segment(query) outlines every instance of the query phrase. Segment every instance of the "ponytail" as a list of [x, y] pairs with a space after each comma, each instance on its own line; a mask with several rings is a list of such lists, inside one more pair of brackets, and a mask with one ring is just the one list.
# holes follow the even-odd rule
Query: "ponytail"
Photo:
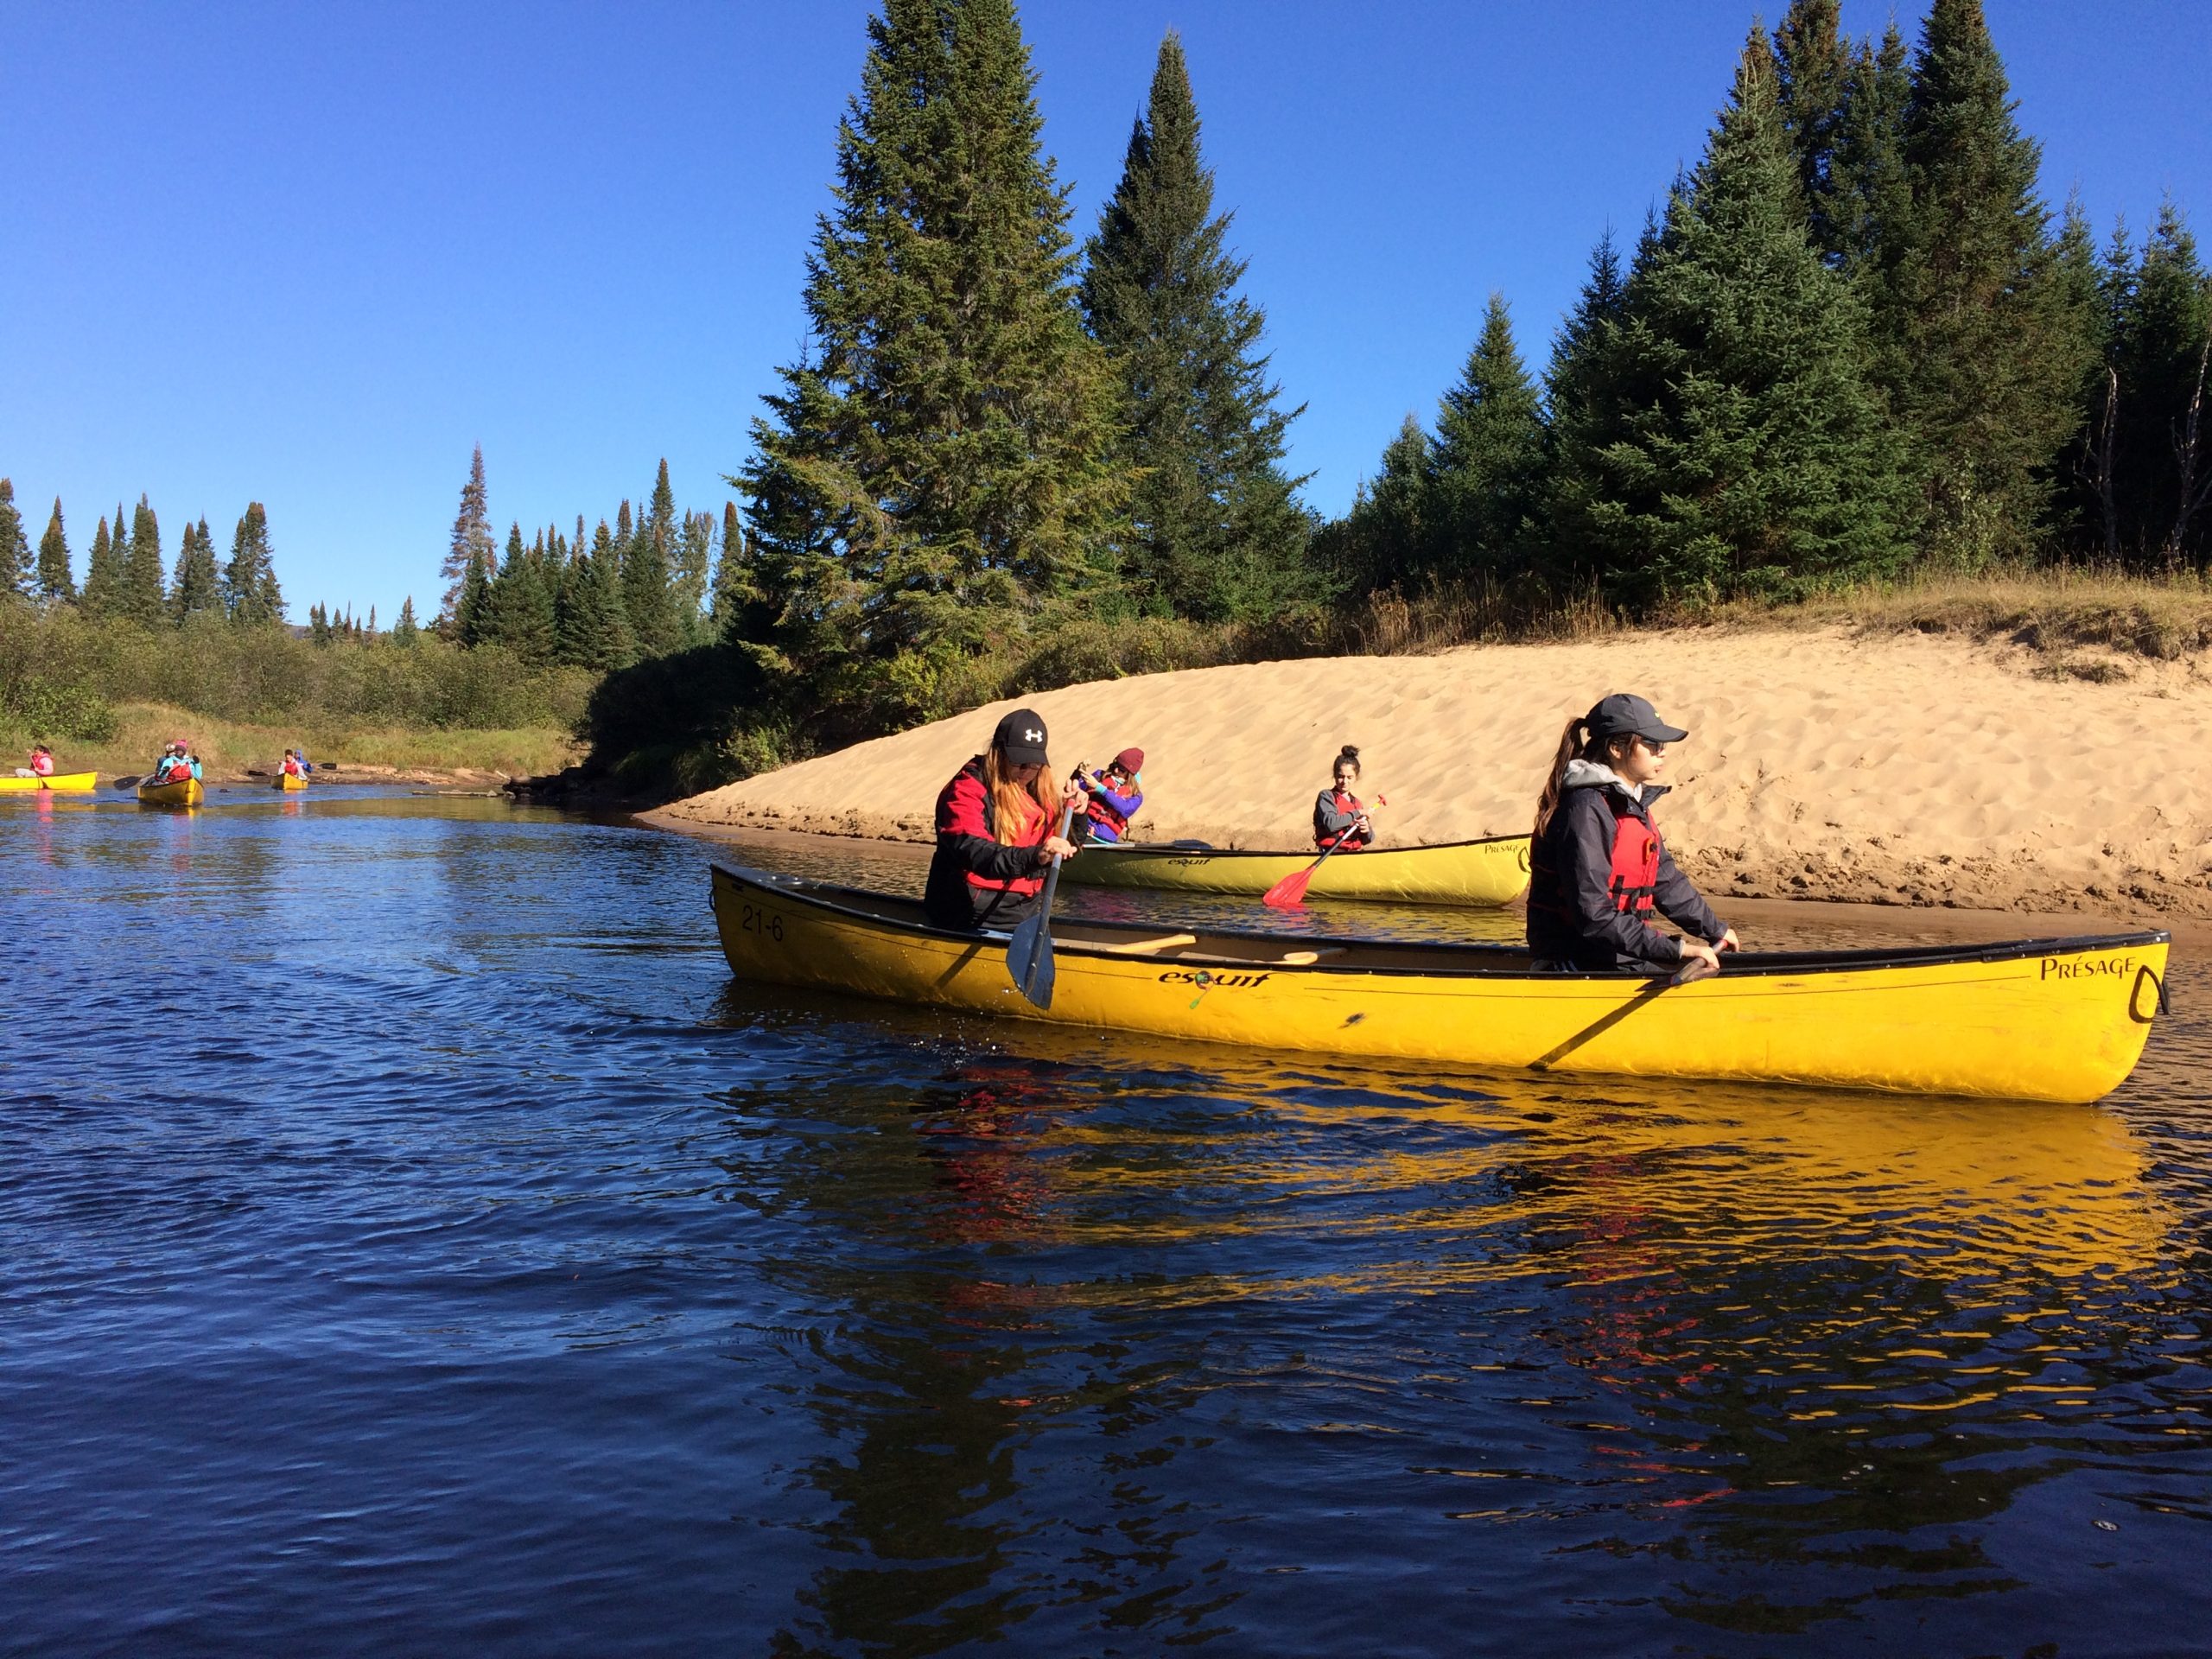
[[1560, 803], [1563, 790], [1564, 777], [1568, 763], [1583, 753], [1588, 745], [1586, 716], [1578, 715], [1567, 719], [1536, 808], [1534, 833], [1539, 838], [1546, 832]]

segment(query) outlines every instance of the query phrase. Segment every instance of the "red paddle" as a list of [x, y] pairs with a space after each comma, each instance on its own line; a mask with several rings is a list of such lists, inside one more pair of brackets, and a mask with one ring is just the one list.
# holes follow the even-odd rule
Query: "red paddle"
[[[1340, 836], [1310, 865], [1285, 877], [1269, 888], [1262, 896], [1262, 902], [1268, 906], [1285, 909], [1300, 907], [1303, 905], [1310, 882], [1314, 874], [1332, 854], [1344, 844], [1345, 836]], [[1376, 806], [1387, 806], [1387, 797], [1378, 795]]]

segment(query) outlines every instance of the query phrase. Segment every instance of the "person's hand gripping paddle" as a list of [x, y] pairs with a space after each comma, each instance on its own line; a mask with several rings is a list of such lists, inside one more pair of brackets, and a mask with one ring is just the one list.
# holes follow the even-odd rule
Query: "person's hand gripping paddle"
[[[1352, 832], [1348, 830], [1310, 865], [1283, 878], [1263, 893], [1262, 903], [1271, 907], [1287, 909], [1302, 907], [1313, 876], [1334, 852], [1339, 849]], [[1387, 797], [1377, 795], [1376, 806], [1388, 806]]]
[[[1037, 911], [1018, 925], [1009, 939], [1006, 957], [1008, 972], [1016, 988], [1037, 1007], [1049, 1010], [1052, 1001], [1055, 972], [1052, 943], [1049, 932], [1050, 916], [1064, 855], [1053, 855]], [[1071, 799], [1065, 806], [1058, 835], [1065, 840], [1071, 825], [1074, 804]]]

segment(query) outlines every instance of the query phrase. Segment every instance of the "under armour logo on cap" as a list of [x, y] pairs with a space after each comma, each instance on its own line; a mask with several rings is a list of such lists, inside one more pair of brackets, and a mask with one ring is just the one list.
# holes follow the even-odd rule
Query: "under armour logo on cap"
[[1047, 763], [1046, 747], [1047, 741], [1046, 723], [1033, 710], [1023, 709], [1010, 712], [999, 721], [994, 734], [993, 747], [1016, 765], [1043, 765]]
[[1040, 743], [1044, 741], [1045, 734], [1041, 729], [1034, 728], [1025, 728], [1023, 735], [1027, 741], [1033, 743]]

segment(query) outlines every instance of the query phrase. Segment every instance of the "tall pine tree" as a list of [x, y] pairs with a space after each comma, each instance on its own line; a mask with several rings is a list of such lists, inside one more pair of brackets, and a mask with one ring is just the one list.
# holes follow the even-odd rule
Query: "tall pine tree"
[[251, 502], [235, 529], [232, 551], [222, 574], [222, 601], [232, 622], [241, 626], [258, 626], [281, 624], [284, 618], [284, 603], [275, 571], [265, 512], [262, 503]]
[[1430, 482], [1431, 442], [1415, 416], [1408, 411], [1396, 436], [1384, 449], [1377, 478], [1362, 483], [1345, 517], [1325, 526], [1317, 540], [1316, 559], [1337, 585], [1359, 592], [1409, 586], [1426, 573], [1436, 534], [1428, 515], [1434, 501]]
[[158, 522], [146, 496], [143, 495], [134, 512], [129, 549], [121, 573], [120, 613], [143, 626], [152, 626], [165, 620], [168, 613], [164, 564]]
[[469, 475], [462, 488], [447, 553], [440, 568], [446, 586], [442, 601], [442, 616], [455, 619], [472, 558], [480, 558], [487, 569], [495, 556], [495, 547], [488, 514], [488, 497], [480, 443], [474, 448]]
[[1851, 55], [1840, 30], [1840, 0], [1792, 0], [1773, 40], [1778, 71], [1778, 106], [1793, 154], [1814, 244], [1831, 263], [1841, 263], [1845, 237], [1835, 210], [1837, 150], [1842, 141], [1852, 71]]
[[87, 617], [105, 618], [117, 613], [121, 594], [121, 572], [107, 518], [100, 518], [89, 552], [87, 573], [79, 604]]
[[2119, 308], [2113, 353], [2119, 385], [2114, 476], [2122, 556], [2142, 567], [2176, 570], [2204, 562], [2202, 487], [2212, 471], [2212, 433], [2204, 429], [2202, 384], [2212, 301], [2193, 237], [2172, 201], [2163, 202]]
[[1607, 351], [1618, 436], [1576, 456], [1585, 551], [1610, 592], [1638, 604], [1681, 596], [1778, 594], [1897, 570], [1909, 553], [1897, 461], [1878, 399], [1863, 380], [1864, 321], [1847, 284], [1823, 264], [1808, 240], [1796, 165], [1779, 114], [1776, 67], [1765, 37], [1755, 29], [1739, 60], [1734, 89], [1686, 194], [1675, 197], [1644, 265], [1631, 279]]
[[204, 518], [195, 524], [188, 521], [181, 540], [170, 602], [170, 615], [181, 626], [200, 615], [220, 617], [225, 612], [216, 556]]
[[1080, 292], [1088, 325], [1119, 372], [1124, 403], [1122, 459], [1136, 480], [1131, 493], [1123, 574], [1149, 608], [1210, 620], [1268, 614], [1305, 584], [1309, 524], [1283, 465], [1287, 425], [1300, 410], [1280, 412], [1260, 344], [1264, 314], [1236, 291], [1247, 266], [1226, 250], [1230, 214], [1213, 215], [1213, 175], [1202, 162], [1198, 118], [1179, 35], [1170, 31], [1160, 44], [1146, 113], [1135, 123], [1120, 182], [1089, 245]]
[[504, 646], [533, 664], [551, 659], [555, 649], [556, 601], [543, 582], [542, 557], [534, 556], [523, 546], [518, 524], [512, 525], [505, 557], [497, 577], [489, 584], [480, 634], [486, 640]]
[[[658, 656], [680, 647], [687, 640], [671, 590], [670, 544], [674, 517], [673, 497], [664, 458], [647, 505], [627, 537], [622, 557], [622, 587], [625, 607], [639, 655]], [[625, 501], [621, 518], [626, 518], [628, 504]]]
[[31, 558], [29, 547], [16, 504], [12, 480], [0, 477], [0, 598], [30, 596]]
[[1486, 307], [1484, 327], [1457, 385], [1444, 395], [1427, 469], [1433, 501], [1428, 513], [1434, 539], [1431, 564], [1439, 575], [1511, 575], [1527, 564], [1536, 536], [1535, 518], [1544, 486], [1546, 436], [1539, 398], [1513, 340], [1508, 308], [1502, 294], [1492, 293]]
[[48, 602], [74, 602], [78, 596], [72, 568], [60, 499], [55, 497], [49, 521], [40, 544], [37, 569], [37, 589], [40, 598]]
[[799, 625], [784, 644], [817, 693], [865, 727], [937, 709], [943, 677], [1000, 621], [1096, 578], [1126, 488], [1109, 455], [1116, 397], [1105, 367], [1065, 290], [1072, 264], [1065, 196], [1042, 153], [1033, 74], [1010, 0], [890, 0], [871, 21], [862, 85], [838, 131], [836, 205], [819, 223], [804, 296], [812, 344], [753, 428], [756, 453], [741, 474], [752, 522]]
[[388, 638], [391, 644], [402, 648], [411, 648], [418, 643], [420, 632], [410, 594], [404, 598], [402, 608], [389, 632]]

